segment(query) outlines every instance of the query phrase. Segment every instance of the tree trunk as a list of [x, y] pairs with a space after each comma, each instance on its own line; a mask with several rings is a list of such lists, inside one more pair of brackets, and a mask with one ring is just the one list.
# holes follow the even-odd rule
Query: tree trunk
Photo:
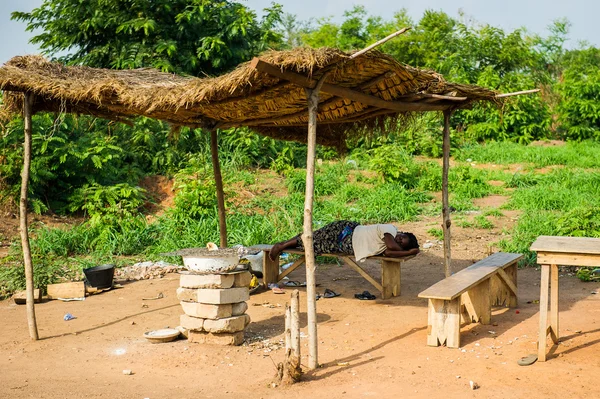
[[308, 110], [309, 114], [308, 123], [307, 148], [307, 166], [304, 217], [302, 240], [305, 250], [305, 257], [307, 288], [307, 308], [309, 347], [308, 367], [315, 370], [318, 366], [318, 348], [317, 325], [316, 296], [316, 279], [315, 274], [316, 266], [313, 243], [313, 214], [314, 184], [316, 145], [317, 109], [319, 98], [319, 91], [307, 89]]
[[218, 205], [219, 228], [220, 238], [220, 247], [224, 248], [227, 247], [227, 233], [226, 216], [224, 200], [224, 195], [223, 184], [218, 154], [218, 138], [216, 130], [211, 130], [211, 152], [214, 175]]
[[444, 265], [446, 278], [452, 274], [451, 261], [451, 233], [450, 229], [451, 225], [448, 192], [448, 178], [449, 166], [450, 144], [449, 121], [452, 111], [448, 110], [444, 112], [443, 148], [443, 159], [442, 202], [443, 206], [442, 209], [443, 223], [442, 223], [444, 243], [443, 242], [444, 252]]
[[32, 125], [32, 115], [33, 95], [25, 92], [23, 106], [24, 122], [24, 158], [21, 176], [20, 220], [20, 232], [22, 247], [26, 281], [26, 300], [28, 324], [30, 336], [32, 340], [38, 340], [39, 338], [36, 320], [34, 302], [34, 291], [33, 268], [29, 241], [27, 212], [28, 204], [28, 187], [30, 171], [31, 159]]

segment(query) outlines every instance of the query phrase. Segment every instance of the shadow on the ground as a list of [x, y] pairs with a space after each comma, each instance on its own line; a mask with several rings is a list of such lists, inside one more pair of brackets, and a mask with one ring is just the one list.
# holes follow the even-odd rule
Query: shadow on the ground
[[[284, 334], [284, 326], [285, 324], [283, 312], [281, 315], [273, 316], [267, 319], [258, 321], [252, 321], [248, 326], [245, 332], [246, 337], [254, 341], [262, 339], [269, 339]], [[320, 324], [331, 320], [331, 316], [323, 313], [317, 313], [317, 323]], [[300, 328], [305, 328], [307, 325], [307, 313], [300, 312], [299, 322]]]
[[[348, 369], [355, 368], [382, 358], [383, 356], [374, 357], [354, 363], [350, 363], [359, 359], [363, 356], [386, 346], [392, 343], [403, 339], [417, 332], [425, 330], [428, 327], [424, 326], [418, 328], [414, 328], [400, 335], [382, 342], [372, 347], [358, 353], [323, 364], [320, 369], [308, 372], [305, 377], [305, 381], [314, 381], [324, 379], [343, 371], [347, 371]], [[329, 369], [332, 367], [338, 367], [335, 369]], [[322, 369], [326, 372], [321, 373]]]
[[141, 315], [180, 306], [180, 303], [171, 305], [140, 312], [122, 317], [115, 320], [92, 327], [86, 329], [54, 335], [40, 338], [40, 340], [44, 340], [66, 336], [68, 335], [79, 334], [107, 327]]

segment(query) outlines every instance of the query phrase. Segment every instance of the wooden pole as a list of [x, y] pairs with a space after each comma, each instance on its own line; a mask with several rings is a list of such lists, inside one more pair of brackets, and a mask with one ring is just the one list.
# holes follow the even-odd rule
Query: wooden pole
[[218, 205], [219, 228], [220, 238], [220, 247], [223, 248], [227, 247], [227, 235], [226, 214], [224, 200], [224, 195], [223, 184], [218, 154], [218, 138], [216, 130], [211, 130], [211, 153], [214, 175]]
[[313, 233], [312, 229], [313, 215], [314, 183], [316, 147], [317, 112], [319, 97], [319, 89], [312, 90], [306, 88], [309, 115], [308, 120], [307, 151], [307, 166], [304, 217], [302, 240], [305, 250], [305, 257], [307, 288], [307, 312], [308, 326], [309, 346], [308, 367], [315, 370], [318, 366], [318, 349], [316, 299], [316, 279], [315, 275], [316, 265], [313, 243]]
[[291, 322], [290, 326], [291, 332], [291, 348], [294, 355], [300, 359], [301, 355], [300, 339], [299, 308], [299, 292], [297, 289], [292, 292], [291, 297]]
[[501, 98], [515, 96], [519, 95], [535, 93], [540, 91], [540, 89], [530, 89], [532, 90], [527, 90], [509, 93], [498, 94], [494, 97], [498, 98]]
[[32, 125], [32, 115], [33, 95], [29, 93], [24, 93], [23, 111], [24, 117], [24, 158], [21, 176], [20, 220], [20, 232], [22, 247], [26, 281], [26, 301], [28, 324], [30, 336], [32, 340], [38, 340], [39, 338], [36, 320], [34, 302], [34, 291], [33, 268], [28, 232], [28, 221], [27, 217], [28, 197], [28, 187], [30, 171], [31, 159]]
[[451, 234], [450, 229], [451, 225], [448, 192], [448, 177], [449, 167], [450, 145], [449, 120], [452, 112], [448, 110], [444, 112], [443, 148], [443, 165], [442, 188], [442, 211], [443, 221], [442, 225], [444, 242], [443, 244], [444, 252], [444, 262], [445, 276], [448, 277], [452, 274], [451, 261]]
[[291, 307], [286, 302], [285, 313], [285, 348], [287, 353], [287, 350], [292, 348], [291, 343], [291, 323], [292, 325]]
[[356, 58], [363, 54], [384, 43], [395, 37], [400, 35], [411, 29], [411, 27], [406, 27], [404, 28], [391, 34], [386, 37], [367, 47], [351, 55], [349, 58], [352, 59]]

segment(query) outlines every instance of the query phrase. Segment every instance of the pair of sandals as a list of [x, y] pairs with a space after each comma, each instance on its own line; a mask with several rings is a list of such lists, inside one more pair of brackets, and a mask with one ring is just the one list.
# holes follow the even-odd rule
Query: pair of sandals
[[323, 297], [324, 298], [332, 298], [342, 295], [339, 293], [337, 293], [329, 289], [325, 289], [324, 293], [322, 295], [318, 293], [317, 292], [316, 299], [317, 300], [318, 300]]
[[362, 293], [358, 293], [354, 295], [354, 297], [360, 300], [375, 300], [376, 298], [376, 296], [372, 294], [368, 291], [363, 291]]

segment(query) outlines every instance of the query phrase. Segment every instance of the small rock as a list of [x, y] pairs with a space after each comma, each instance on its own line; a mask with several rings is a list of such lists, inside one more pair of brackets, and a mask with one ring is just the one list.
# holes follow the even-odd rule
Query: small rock
[[469, 384], [471, 389], [474, 390], [478, 389], [480, 387], [479, 384], [473, 381], [470, 381]]
[[133, 374], [132, 370], [128, 369], [126, 369], [121, 372], [125, 375], [133, 375]]

